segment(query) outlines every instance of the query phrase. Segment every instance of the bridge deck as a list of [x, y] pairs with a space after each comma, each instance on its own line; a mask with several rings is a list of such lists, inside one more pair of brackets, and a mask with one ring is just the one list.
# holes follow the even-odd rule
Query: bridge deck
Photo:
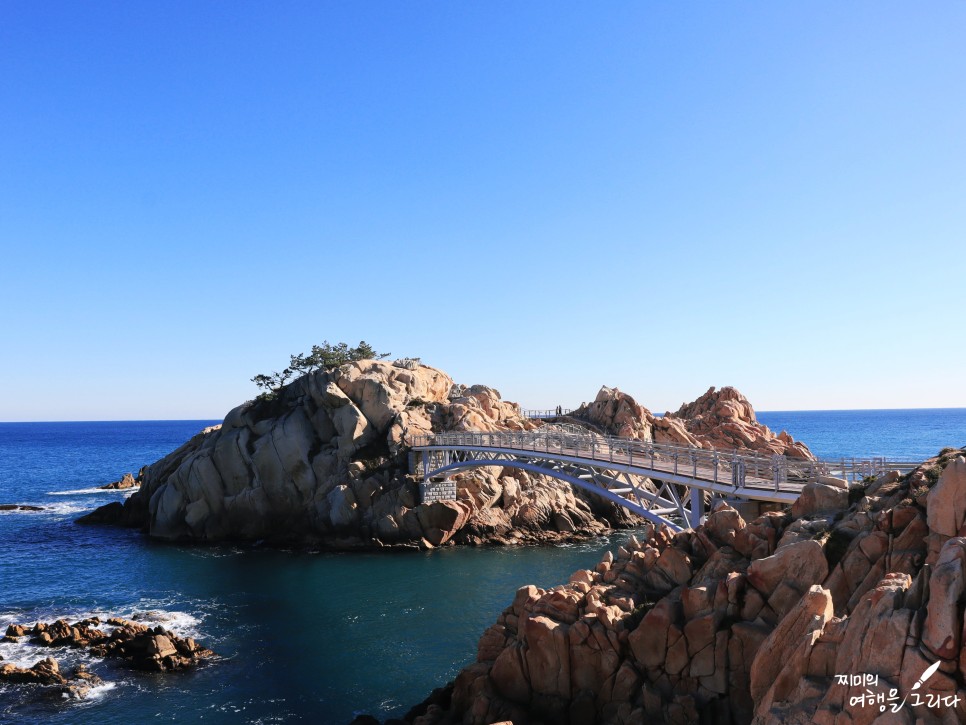
[[[669, 523], [668, 511], [693, 524], [703, 513], [703, 492], [752, 500], [793, 503], [807, 482], [824, 482], [846, 487], [850, 481], [895, 469], [907, 472], [918, 464], [877, 458], [806, 461], [778, 455], [745, 454], [573, 432], [547, 427], [525, 432], [462, 432], [413, 437], [411, 447], [423, 456], [423, 474], [426, 481], [437, 475], [447, 477], [460, 468], [490, 465], [507, 465], [555, 476], [596, 492], [646, 517]], [[630, 477], [657, 479], [662, 487], [658, 493]]]

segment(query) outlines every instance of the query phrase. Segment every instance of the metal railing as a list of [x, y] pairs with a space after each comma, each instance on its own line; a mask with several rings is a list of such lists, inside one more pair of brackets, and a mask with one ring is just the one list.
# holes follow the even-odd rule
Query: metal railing
[[573, 412], [573, 409], [565, 408], [561, 408], [559, 414], [556, 409], [544, 410], [522, 410], [522, 416], [531, 419], [540, 419], [553, 418], [562, 415], [568, 415]]
[[890, 460], [882, 457], [829, 460], [802, 460], [784, 456], [698, 448], [594, 434], [589, 431], [583, 434], [570, 434], [551, 429], [539, 429], [525, 432], [453, 432], [410, 437], [411, 448], [495, 448], [617, 464], [655, 472], [693, 480], [729, 485], [735, 488], [763, 488], [776, 491], [798, 492], [805, 483], [821, 481], [824, 477], [837, 478], [849, 482], [893, 470], [910, 471], [920, 463]]

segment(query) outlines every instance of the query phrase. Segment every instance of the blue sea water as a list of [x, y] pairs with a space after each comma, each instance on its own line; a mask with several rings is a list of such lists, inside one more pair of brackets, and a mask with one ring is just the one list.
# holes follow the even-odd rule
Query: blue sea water
[[[168, 453], [213, 420], [103, 423], [0, 423], [0, 502], [44, 506], [41, 512], [0, 512], [0, 625], [109, 613], [137, 617], [195, 637], [218, 652], [222, 659], [197, 671], [164, 676], [129, 672], [108, 661], [90, 661], [91, 669], [109, 683], [85, 701], [48, 700], [34, 688], [0, 687], [0, 723], [119, 723], [147, 722], [264, 723], [346, 723], [359, 711], [383, 718], [399, 716], [474, 659], [477, 638], [525, 583], [549, 586], [564, 582], [572, 571], [590, 566], [628, 534], [565, 547], [458, 549], [386, 554], [319, 554], [234, 547], [173, 546], [151, 542], [135, 531], [74, 525], [78, 515], [127, 494], [95, 489]], [[966, 409], [952, 410], [793, 412], [759, 413], [760, 420], [777, 431], [785, 429], [823, 456], [874, 454], [906, 459], [933, 456], [942, 446], [966, 444]], [[40, 658], [20, 644], [0, 643], [0, 657], [25, 666]], [[51, 653], [67, 666], [84, 655], [67, 649]]]
[[937, 454], [942, 447], [966, 447], [966, 408], [943, 409], [861, 410], [757, 412], [758, 420], [776, 432], [785, 430], [797, 440], [804, 441], [818, 457], [829, 458], [882, 456], [896, 460], [920, 461]]

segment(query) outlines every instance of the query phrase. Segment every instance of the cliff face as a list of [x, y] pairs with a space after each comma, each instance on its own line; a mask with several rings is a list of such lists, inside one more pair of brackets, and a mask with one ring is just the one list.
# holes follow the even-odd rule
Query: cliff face
[[626, 393], [605, 386], [601, 388], [594, 402], [583, 406], [572, 413], [573, 417], [587, 420], [613, 435], [670, 444], [761, 453], [765, 455], [779, 454], [794, 458], [811, 460], [815, 458], [804, 443], [796, 442], [785, 430], [777, 435], [758, 422], [751, 403], [734, 387], [727, 387], [717, 390], [713, 387], [694, 402], [682, 405], [676, 413], [667, 413], [662, 417], [655, 416]]
[[333, 371], [311, 373], [284, 388], [275, 400], [249, 402], [231, 411], [220, 426], [209, 428], [140, 473], [140, 488], [122, 507], [116, 503], [85, 518], [90, 523], [112, 521], [145, 528], [153, 537], [175, 540], [259, 540], [313, 543], [342, 547], [396, 545], [436, 546], [452, 540], [465, 543], [540, 541], [597, 534], [632, 520], [623, 510], [603, 500], [576, 492], [566, 483], [499, 467], [482, 468], [458, 477], [459, 500], [419, 506], [417, 480], [407, 475], [406, 435], [445, 430], [526, 430], [537, 425], [521, 416], [518, 405], [502, 401], [498, 392], [485, 386], [459, 387], [444, 373], [428, 366], [401, 366], [373, 360], [351, 363]]
[[[632, 723], [816, 723], [825, 724], [966, 722], [966, 645], [963, 614], [966, 581], [966, 450], [948, 449], [906, 477], [891, 472], [852, 491], [812, 483], [788, 513], [771, 513], [747, 523], [735, 510], [721, 503], [701, 527], [674, 535], [649, 527], [614, 556], [609, 553], [592, 569], [575, 572], [568, 584], [548, 590], [525, 586], [480, 640], [476, 659], [415, 723], [459, 723], [475, 725], [510, 719], [517, 725], [541, 722], [628, 725]], [[926, 673], [931, 663], [938, 663], [938, 672]]]

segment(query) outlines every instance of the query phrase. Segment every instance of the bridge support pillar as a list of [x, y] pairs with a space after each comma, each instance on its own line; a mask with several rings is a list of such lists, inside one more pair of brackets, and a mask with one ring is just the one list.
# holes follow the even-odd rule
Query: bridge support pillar
[[690, 514], [690, 519], [689, 524], [691, 528], [696, 528], [701, 522], [704, 517], [704, 503], [703, 490], [696, 488], [691, 488], [690, 495], [691, 499]]

